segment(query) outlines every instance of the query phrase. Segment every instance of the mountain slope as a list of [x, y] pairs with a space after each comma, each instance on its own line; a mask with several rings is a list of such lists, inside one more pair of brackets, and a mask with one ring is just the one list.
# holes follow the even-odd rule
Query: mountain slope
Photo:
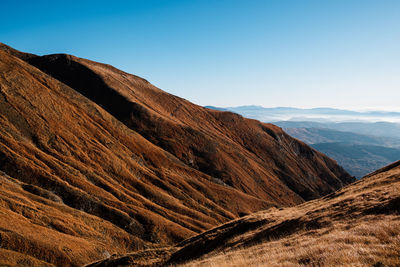
[[[222, 108], [225, 110], [234, 112], [250, 118], [256, 119], [265, 122], [278, 122], [287, 121], [291, 122], [302, 121], [318, 122], [330, 124], [336, 122], [350, 122], [350, 126], [354, 121], [354, 126], [359, 127], [363, 124], [371, 122], [377, 122], [384, 127], [385, 123], [380, 124], [379, 122], [386, 122], [400, 123], [400, 112], [380, 111], [364, 111], [364, 112], [331, 108], [317, 108], [305, 109], [289, 107], [282, 107], [266, 108], [259, 106], [251, 105], [253, 106], [246, 106], [230, 107]], [[213, 109], [222, 109], [220, 107], [208, 106]], [[397, 126], [397, 132], [398, 130], [398, 124]]]
[[364, 135], [348, 132], [336, 131], [331, 129], [309, 128], [284, 128], [285, 131], [292, 136], [307, 143], [317, 150], [336, 160], [342, 166], [351, 174], [359, 178], [392, 162], [400, 159], [400, 151], [399, 149], [400, 139], [385, 137], [380, 137]]
[[[101, 108], [63, 84], [16, 58], [0, 51], [0, 115], [0, 169], [4, 174], [1, 179], [11, 188], [8, 193], [4, 188], [0, 191], [2, 208], [1, 247], [56, 264], [69, 264], [78, 265], [115, 251], [131, 251], [153, 244], [168, 244], [175, 242], [242, 214], [268, 207], [271, 203], [245, 194], [214, 182], [212, 178], [187, 166], [170, 154], [157, 147], [115, 119]], [[9, 223], [10, 215], [14, 223]], [[59, 240], [55, 245], [54, 240]]]
[[316, 128], [331, 129], [336, 131], [351, 132], [359, 134], [380, 137], [385, 137], [398, 139], [400, 135], [400, 123], [395, 123], [380, 121], [382, 122], [318, 122], [310, 120], [311, 121], [280, 121], [274, 122], [274, 124], [283, 128]]
[[379, 170], [361, 180], [334, 193], [317, 200], [310, 201], [295, 207], [280, 209], [272, 208], [235, 220], [186, 240], [173, 249], [164, 249], [164, 255], [157, 260], [157, 255], [161, 254], [147, 252], [147, 257], [142, 254], [138, 253], [121, 257], [116, 255], [104, 261], [95, 263], [90, 266], [111, 266], [118, 263], [122, 266], [143, 264], [144, 267], [148, 261], [158, 262], [158, 266], [312, 266], [336, 266], [340, 265], [363, 266], [400, 266], [400, 161]]
[[[112, 254], [170, 245], [234, 218], [273, 206], [290, 206], [329, 193], [354, 180], [332, 160], [286, 134], [278, 127], [247, 119], [231, 113], [211, 111], [159, 90], [141, 78], [120, 71], [110, 66], [65, 55], [39, 57], [18, 52], [3, 45], [0, 51], [0, 179], [0, 232], [2, 265], [20, 261], [19, 265], [49, 263], [57, 265], [80, 265]], [[52, 77], [26, 62], [31, 63], [48, 72], [52, 70], [67, 77]], [[72, 88], [55, 78], [68, 82]], [[46, 68], [39, 64], [54, 64]]]
[[206, 266], [211, 263], [215, 266], [248, 266], [304, 266], [336, 266], [340, 265], [357, 266], [400, 266], [400, 161], [376, 172], [372, 175], [335, 193], [318, 200], [308, 202], [297, 207], [280, 210], [272, 209], [252, 215], [224, 225], [182, 243], [183, 247], [170, 257], [169, 263], [188, 261], [184, 266]]
[[359, 134], [353, 132], [339, 131], [331, 129], [325, 128], [283, 128], [285, 132], [294, 137], [308, 144], [327, 143], [346, 143], [356, 145], [369, 145], [382, 146], [387, 147], [400, 148], [400, 138], [382, 137]]
[[103, 107], [111, 114], [126, 125], [139, 133], [149, 141], [171, 153], [187, 165], [220, 180], [224, 183], [252, 196], [285, 205], [299, 204], [303, 199], [309, 200], [331, 192], [352, 181], [351, 177], [332, 160], [291, 138], [280, 129], [272, 125], [246, 119], [233, 113], [214, 111], [195, 105], [185, 100], [162, 91], [141, 78], [126, 73], [107, 65], [67, 55], [58, 54], [28, 59], [28, 62], [70, 86]]
[[317, 144], [313, 144], [312, 147], [335, 159], [340, 164], [353, 175], [359, 178], [363, 177], [363, 176], [387, 165], [392, 162], [400, 159], [400, 149], [390, 148], [381, 146], [367, 145], [357, 145], [345, 143], [321, 143]]

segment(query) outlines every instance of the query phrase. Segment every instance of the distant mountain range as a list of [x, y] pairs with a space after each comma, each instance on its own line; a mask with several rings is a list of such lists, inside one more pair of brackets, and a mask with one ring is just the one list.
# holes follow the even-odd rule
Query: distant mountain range
[[237, 113], [247, 117], [260, 120], [265, 122], [269, 122], [281, 127], [292, 136], [310, 145], [316, 149], [334, 159], [350, 173], [359, 178], [400, 158], [400, 122], [400, 113], [396, 112], [375, 111], [361, 112], [329, 108], [302, 109], [282, 107], [274, 108], [266, 108], [258, 106], [245, 106], [226, 108], [221, 108], [208, 106], [208, 108], [224, 111], [229, 111]]
[[[292, 136], [303, 141], [308, 144], [327, 143], [335, 143], [337, 142], [346, 144], [365, 145], [373, 145], [389, 147], [396, 148], [400, 148], [400, 138], [389, 137], [368, 135], [362, 134], [346, 131], [341, 131], [332, 129], [324, 128], [309, 128], [291, 127], [287, 127], [291, 123], [282, 122], [278, 122], [277, 125], [283, 128], [288, 133]], [[304, 123], [304, 126], [307, 126], [307, 123]]]
[[350, 173], [359, 178], [377, 169], [387, 165], [392, 162], [400, 159], [400, 138], [384, 137], [370, 136], [349, 132], [345, 132], [322, 128], [284, 128], [284, 130], [292, 136], [303, 141], [323, 153], [334, 159]]
[[400, 159], [400, 150], [398, 149], [380, 146], [368, 145], [357, 145], [345, 143], [320, 143], [311, 146], [334, 159], [350, 173], [358, 178], [360, 178], [371, 172], [396, 160]]
[[283, 128], [312, 128], [329, 129], [337, 131], [353, 132], [354, 133], [373, 136], [382, 137], [400, 138], [400, 123], [382, 122], [370, 122], [372, 123], [364, 122], [324, 122], [326, 123], [311, 121], [278, 121], [272, 123]]
[[378, 122], [382, 121], [400, 123], [400, 112], [378, 111], [367, 111], [363, 112], [331, 108], [320, 108], [304, 109], [288, 107], [281, 107], [267, 108], [260, 106], [252, 105], [248, 106], [228, 107], [224, 108], [212, 106], [206, 106], [207, 108], [224, 111], [230, 111], [265, 122], [288, 121], [303, 121], [326, 122]]

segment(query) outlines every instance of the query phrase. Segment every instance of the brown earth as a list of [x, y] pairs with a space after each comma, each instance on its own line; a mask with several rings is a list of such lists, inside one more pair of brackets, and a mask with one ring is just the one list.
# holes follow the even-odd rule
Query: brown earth
[[27, 263], [39, 265], [45, 262], [57, 265], [79, 265], [109, 256], [114, 253], [124, 253], [170, 245], [237, 217], [274, 206], [291, 206], [332, 192], [354, 180], [336, 162], [286, 134], [278, 127], [247, 119], [233, 113], [211, 111], [164, 92], [139, 77], [122, 72], [110, 66], [67, 55], [37, 56], [20, 52], [0, 44], [0, 186], [0, 254], [10, 261], [0, 264], [23, 265]]
[[271, 208], [230, 222], [188, 239], [173, 247], [163, 249], [158, 249], [158, 253], [147, 251], [133, 253], [122, 256], [114, 255], [106, 260], [94, 263], [90, 266], [151, 266], [283, 266], [400, 266], [400, 161], [399, 161], [365, 177], [361, 180], [321, 199], [313, 200], [295, 207], [277, 209]]

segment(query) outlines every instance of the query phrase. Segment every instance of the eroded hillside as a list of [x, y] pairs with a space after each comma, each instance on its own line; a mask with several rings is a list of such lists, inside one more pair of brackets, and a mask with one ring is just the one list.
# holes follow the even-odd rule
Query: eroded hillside
[[[165, 251], [169, 252], [168, 256], [159, 257], [158, 266], [400, 266], [400, 162], [396, 162], [335, 193], [329, 195], [317, 200], [310, 201], [295, 207], [279, 209], [273, 208], [250, 215], [233, 221], [189, 239], [177, 245], [171, 253], [171, 248]], [[146, 263], [148, 259], [134, 255], [127, 255], [108, 259], [108, 263], [121, 263], [123, 258], [127, 265]], [[154, 262], [156, 257], [154, 252], [153, 256], [146, 256]], [[106, 261], [93, 266], [105, 266]]]
[[332, 160], [284, 133], [280, 128], [229, 113], [208, 110], [159, 90], [141, 78], [120, 71], [110, 66], [65, 55], [39, 57], [22, 53], [1, 44], [0, 55], [0, 210], [1, 264], [23, 265], [32, 264], [78, 265], [107, 257], [114, 253], [124, 253], [174, 244], [196, 234], [243, 215], [275, 206], [291, 206], [333, 191], [354, 180]]
[[270, 124], [263, 124], [258, 121], [246, 119], [234, 113], [209, 110], [158, 89], [142, 78], [123, 72], [110, 66], [64, 54], [57, 54], [40, 57], [28, 58], [28, 62], [73, 88], [98, 104], [130, 128], [138, 132], [149, 141], [174, 155], [187, 165], [213, 177], [250, 195], [282, 205], [291, 205], [322, 196], [339, 188], [354, 180], [331, 159], [290, 137], [279, 128]]

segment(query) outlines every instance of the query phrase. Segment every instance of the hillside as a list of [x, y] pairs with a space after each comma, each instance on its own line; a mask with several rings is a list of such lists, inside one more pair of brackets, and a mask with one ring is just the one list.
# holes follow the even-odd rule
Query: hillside
[[350, 132], [358, 134], [379, 137], [385, 137], [398, 139], [400, 135], [400, 123], [395, 123], [382, 121], [378, 122], [319, 122], [310, 120], [308, 121], [277, 121], [273, 123], [279, 127], [286, 128], [310, 128], [331, 129], [337, 131]]
[[[279, 128], [270, 124], [265, 124], [228, 112], [212, 111], [196, 105], [158, 89], [142, 78], [126, 73], [107, 65], [63, 54], [29, 58], [28, 62], [73, 88], [99, 105], [127, 126], [136, 131], [149, 141], [174, 155], [185, 164], [217, 179], [249, 195], [282, 205], [298, 204], [303, 199], [307, 200], [319, 197], [352, 181], [351, 177], [332, 160], [293, 139]], [[310, 177], [319, 181], [309, 183]]]
[[104, 258], [114, 253], [124, 253], [174, 244], [196, 234], [241, 216], [274, 206], [291, 206], [330, 193], [354, 180], [331, 159], [289, 136], [278, 127], [247, 119], [233, 113], [213, 111], [195, 105], [185, 100], [161, 91], [143, 79], [120, 71], [110, 66], [66, 55], [38, 56], [22, 53], [1, 44], [0, 55], [0, 188], [0, 264], [21, 265], [42, 265], [46, 264], [79, 266], [85, 263]]
[[335, 143], [323, 143], [313, 144], [312, 147], [334, 159], [350, 173], [358, 178], [360, 178], [392, 162], [400, 159], [400, 149], [397, 149], [388, 147], [371, 145], [357, 145], [346, 143], [333, 142]]
[[317, 200], [310, 201], [295, 207], [279, 209], [272, 208], [230, 222], [183, 241], [175, 247], [157, 251], [151, 251], [121, 256], [116, 255], [104, 261], [95, 263], [89, 266], [110, 266], [116, 264], [137, 266], [142, 263], [155, 262], [157, 266], [339, 266], [400, 266], [400, 162], [396, 162], [366, 177], [361, 180], [334, 193]]
[[[1, 114], [0, 147], [0, 164], [4, 186], [0, 192], [2, 215], [0, 219], [1, 248], [5, 250], [25, 254], [50, 263], [79, 265], [115, 251], [130, 251], [146, 247], [151, 244], [170, 244], [244, 213], [270, 206], [272, 203], [255, 198], [228, 187], [215, 183], [212, 178], [188, 167], [170, 154], [152, 144], [138, 134], [126, 127], [98, 106], [73, 90], [29, 65], [0, 51], [1, 90], [0, 105]], [[11, 216], [13, 224], [8, 223]]]
[[301, 140], [323, 153], [334, 159], [351, 174], [359, 178], [375, 170], [387, 165], [392, 162], [400, 159], [400, 139], [388, 137], [381, 137], [357, 134], [350, 132], [336, 131], [331, 129], [309, 128], [284, 128], [285, 131], [292, 136]]
[[[265, 108], [258, 106], [245, 106], [222, 108], [210, 106], [208, 107], [216, 110], [222, 110], [235, 112], [244, 116], [266, 122], [272, 122], [276, 125], [282, 127], [285, 132], [294, 137], [308, 144], [337, 161], [342, 166], [352, 175], [359, 178], [396, 160], [400, 159], [399, 155], [400, 143], [400, 113], [396, 112], [373, 111], [367, 112], [360, 112], [327, 108], [321, 108], [305, 109], [278, 107], [279, 108]], [[396, 155], [394, 158], [387, 155]], [[393, 122], [381, 121], [388, 120]]]
[[[243, 115], [243, 116], [259, 120], [265, 122], [272, 122], [278, 124], [288, 122], [288, 123], [305, 122], [315, 122], [315, 125], [320, 124], [334, 125], [336, 123], [343, 123], [343, 127], [350, 126], [362, 128], [366, 124], [373, 122], [383, 126], [390, 126], [392, 124], [397, 124], [397, 133], [399, 129], [398, 125], [400, 122], [400, 112], [382, 111], [357, 111], [340, 109], [319, 107], [320, 108], [310, 108], [278, 107], [266, 108], [261, 106], [251, 105], [249, 106], [243, 106], [220, 108], [221, 107], [208, 106], [212, 109], [230, 111]], [[379, 127], [375, 129], [379, 132]], [[316, 126], [314, 126], [320, 128], [322, 127]]]
[[344, 143], [356, 145], [370, 145], [386, 147], [395, 148], [400, 148], [400, 138], [377, 136], [368, 135], [360, 134], [353, 132], [340, 131], [326, 128], [283, 128], [285, 132], [298, 139], [308, 144], [329, 143]]

